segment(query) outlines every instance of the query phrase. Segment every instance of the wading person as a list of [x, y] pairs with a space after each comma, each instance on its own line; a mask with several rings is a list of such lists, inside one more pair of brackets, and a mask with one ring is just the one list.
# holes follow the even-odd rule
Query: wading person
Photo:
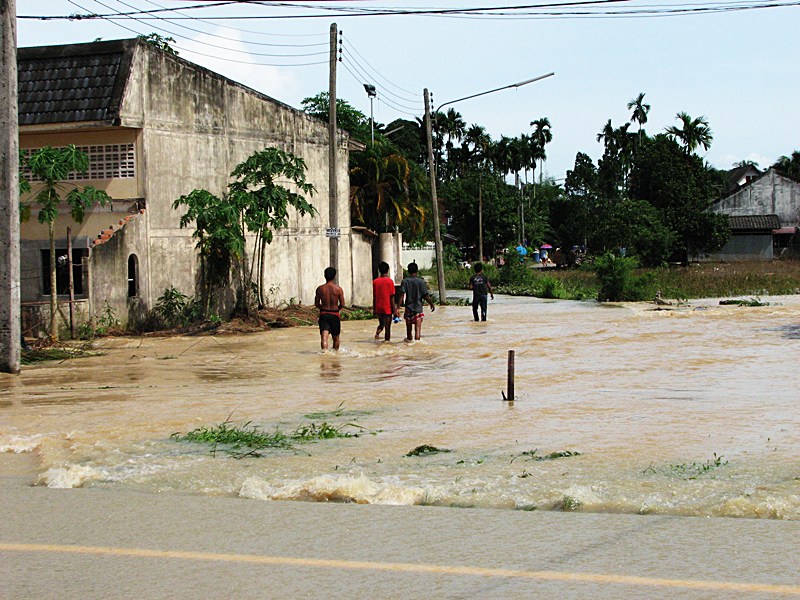
[[493, 291], [489, 279], [483, 272], [483, 264], [479, 262], [474, 265], [475, 274], [470, 278], [469, 287], [473, 292], [472, 307], [472, 311], [475, 322], [479, 321], [478, 309], [480, 308], [480, 320], [485, 322], [487, 316], [488, 294], [494, 300]]
[[418, 265], [413, 262], [408, 265], [408, 277], [404, 278], [401, 284], [401, 303], [405, 306], [404, 317], [407, 332], [406, 341], [412, 341], [412, 327], [414, 334], [413, 340], [420, 340], [422, 323], [424, 318], [423, 309], [423, 301], [427, 301], [432, 312], [436, 310], [425, 281], [418, 274]]
[[391, 327], [393, 318], [398, 311], [395, 300], [395, 287], [394, 282], [389, 276], [389, 265], [385, 262], [379, 263], [379, 276], [373, 280], [373, 314], [377, 316], [378, 320], [378, 326], [375, 333], [375, 340], [379, 342], [381, 333], [384, 332], [384, 340], [388, 342], [391, 338]]
[[315, 305], [319, 310], [319, 318], [320, 342], [322, 350], [327, 350], [329, 335], [333, 340], [333, 349], [338, 350], [340, 346], [340, 333], [341, 329], [340, 318], [340, 311], [345, 305], [343, 290], [333, 281], [337, 272], [335, 268], [327, 267], [324, 272], [326, 283], [316, 288]]

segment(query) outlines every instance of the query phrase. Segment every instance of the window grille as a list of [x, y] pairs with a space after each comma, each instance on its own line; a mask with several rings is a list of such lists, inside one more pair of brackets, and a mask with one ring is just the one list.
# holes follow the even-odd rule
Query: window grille
[[[135, 177], [135, 155], [133, 142], [126, 144], [116, 144], [81, 146], [76, 147], [88, 156], [89, 162], [89, 170], [85, 173], [70, 172], [67, 177], [69, 181], [115, 179], [130, 179]], [[37, 177], [33, 177], [27, 165], [23, 163], [21, 171], [24, 178], [32, 182], [42, 180]], [[23, 154], [25, 160], [38, 149], [24, 149]]]

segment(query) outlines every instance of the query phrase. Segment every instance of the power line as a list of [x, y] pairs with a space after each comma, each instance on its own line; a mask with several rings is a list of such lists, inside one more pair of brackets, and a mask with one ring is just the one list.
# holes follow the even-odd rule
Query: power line
[[[255, 56], [263, 56], [273, 58], [306, 57], [328, 55], [327, 51], [304, 53], [281, 54], [256, 52], [247, 50], [241, 50], [208, 42], [199, 42], [189, 37], [162, 27], [150, 25], [150, 27], [176, 37], [192, 41], [196, 43], [200, 43], [208, 47], [220, 49], [239, 54], [243, 54]], [[95, 0], [96, 3], [110, 10], [115, 10], [99, 0]], [[122, 5], [131, 6], [121, 0], [118, 0]], [[126, 17], [138, 22], [140, 22], [139, 19], [132, 17]], [[167, 21], [159, 16], [158, 21]]]
[[[379, 83], [375, 82], [374, 85], [381, 90], [382, 94], [388, 95], [394, 99], [394, 102], [405, 108], [412, 110], [422, 110], [422, 103], [411, 100], [416, 106], [410, 106], [403, 103], [404, 99], [394, 94]], [[374, 80], [370, 75], [354, 58], [348, 51], [344, 51], [344, 55], [357, 72], [365, 81], [361, 82], [373, 82]]]
[[[384, 100], [385, 103], [396, 111], [402, 114], [414, 117], [418, 116], [418, 113], [412, 113], [402, 109], [395, 106], [390, 102], [385, 99]], [[353, 78], [360, 85], [363, 83], [359, 77], [348, 67], [347, 63], [343, 61], [341, 64], [344, 68]]]
[[[389, 85], [416, 98], [421, 98], [422, 94], [415, 93], [407, 90], [395, 84], [385, 77], [374, 67], [370, 64], [362, 54], [358, 52], [357, 48], [351, 44], [347, 40], [348, 48], [352, 48], [353, 52], [357, 54], [365, 64], [371, 68], [379, 78], [384, 80]], [[403, 98], [403, 99], [411, 101], [417, 101], [413, 99]], [[398, 97], [403, 97], [398, 95]]]
[[[163, 20], [174, 25], [199, 33], [224, 40], [241, 42], [254, 45], [276, 47], [325, 47], [329, 44], [325, 42], [307, 44], [280, 44], [264, 42], [249, 41], [245, 41], [238, 38], [233, 38], [211, 33], [174, 22], [173, 18]], [[243, 32], [244, 30], [218, 25], [210, 21], [194, 17], [189, 17], [194, 21], [201, 23], [208, 23], [215, 27], [219, 27], [236, 31]], [[145, 0], [150, 4], [177, 14], [182, 16], [182, 13], [174, 9], [168, 9], [150, 0]], [[313, 36], [321, 36], [325, 34], [308, 34], [304, 37]]]
[[[391, 9], [387, 8], [359, 9], [340, 7], [331, 8], [318, 6], [282, 3], [265, 3], [250, 1], [234, 2], [238, 4], [253, 4], [262, 6], [292, 8], [323, 11], [323, 14], [246, 15], [207, 16], [207, 20], [217, 21], [230, 20], [266, 20], [283, 19], [342, 18], [360, 16], [434, 16], [455, 18], [498, 19], [521, 18], [590, 18], [671, 16], [678, 15], [794, 7], [800, 5], [800, 0], [763, 0], [759, 2], [718, 4], [710, 6], [704, 5], [673, 8], [668, 5], [651, 8], [634, 8], [616, 11], [598, 10], [570, 11], [575, 6], [594, 6], [600, 8], [609, 3], [626, 3], [634, 0], [585, 0], [577, 2], [546, 3], [495, 7], [450, 8], [446, 9]], [[118, 20], [127, 16], [118, 12], [104, 15], [93, 13], [82, 15], [18, 15], [18, 19], [57, 20], [107, 19]], [[208, 8], [215, 5], [190, 5], [183, 10]], [[161, 18], [156, 16], [141, 16], [142, 21]], [[176, 17], [172, 20], [194, 19], [194, 17]]]

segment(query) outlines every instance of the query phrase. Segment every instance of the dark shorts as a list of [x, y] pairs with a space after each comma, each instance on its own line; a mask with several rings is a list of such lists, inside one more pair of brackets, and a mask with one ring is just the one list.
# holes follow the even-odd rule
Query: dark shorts
[[337, 337], [340, 335], [341, 329], [341, 324], [339, 316], [331, 314], [321, 314], [319, 317], [319, 326], [320, 332], [328, 330], [332, 336]]

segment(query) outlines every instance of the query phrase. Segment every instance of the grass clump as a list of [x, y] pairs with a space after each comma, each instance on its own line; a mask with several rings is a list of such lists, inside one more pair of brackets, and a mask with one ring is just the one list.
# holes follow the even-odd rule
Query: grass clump
[[352, 423], [337, 426], [327, 423], [303, 425], [288, 434], [276, 428], [274, 432], [268, 433], [249, 421], [237, 426], [227, 420], [221, 424], [211, 427], [200, 427], [185, 434], [173, 433], [171, 439], [181, 442], [191, 442], [212, 445], [212, 455], [219, 450], [235, 458], [254, 457], [263, 457], [262, 451], [266, 449], [276, 449], [291, 450], [297, 444], [329, 439], [358, 437], [360, 432], [345, 431], [345, 428], [352, 427], [362, 430], [362, 427]]
[[100, 355], [99, 353], [91, 352], [82, 349], [65, 346], [46, 346], [48, 347], [34, 348], [21, 351], [20, 359], [20, 363], [25, 366], [36, 364], [48, 361], [62, 361], [71, 359], [91, 357]]
[[562, 510], [566, 512], [570, 512], [579, 510], [582, 506], [582, 502], [574, 497], [567, 495], [565, 495], [562, 499], [560, 506]]
[[447, 453], [451, 452], [451, 449], [439, 448], [429, 445], [421, 445], [404, 455], [407, 457], [426, 456], [441, 453]]
[[[664, 473], [670, 476], [678, 477], [685, 480], [694, 480], [715, 470], [729, 464], [727, 460], [723, 460], [724, 456], [713, 453], [713, 458], [703, 462], [697, 462], [669, 465], [664, 468]], [[644, 470], [642, 474], [658, 474], [657, 468], [651, 466]]]
[[763, 302], [758, 298], [752, 298], [748, 300], [738, 299], [724, 299], [719, 301], [719, 305], [732, 305], [748, 307], [761, 307], [770, 305], [768, 302]]

